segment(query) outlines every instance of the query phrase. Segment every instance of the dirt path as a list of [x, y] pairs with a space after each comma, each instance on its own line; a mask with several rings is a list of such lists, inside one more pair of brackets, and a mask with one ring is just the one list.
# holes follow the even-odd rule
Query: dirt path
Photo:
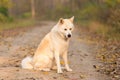
[[[20, 61], [26, 56], [28, 55], [32, 55], [43, 37], [44, 37], [45, 34], [49, 32], [53, 25], [55, 25], [55, 23], [53, 22], [42, 22], [43, 25], [34, 27], [32, 29], [28, 29], [28, 31], [22, 33], [15, 37], [10, 37], [1, 39], [0, 44], [0, 80], [107, 80], [105, 75], [103, 75], [95, 71], [95, 68], [92, 66], [98, 63], [97, 62], [94, 57], [95, 49], [96, 51], [96, 47], [93, 42], [92, 44], [81, 38], [80, 40], [80, 34], [77, 27], [75, 30], [70, 44], [69, 53], [69, 60], [70, 65], [73, 70], [73, 72], [66, 72], [65, 70], [63, 74], [57, 74], [56, 71], [44, 72], [31, 70], [27, 70], [21, 69], [20, 65]], [[62, 61], [61, 63], [63, 64]]]

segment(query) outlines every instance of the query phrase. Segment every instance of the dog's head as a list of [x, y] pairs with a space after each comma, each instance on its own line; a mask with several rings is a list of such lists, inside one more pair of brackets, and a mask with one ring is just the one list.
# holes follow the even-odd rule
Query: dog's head
[[59, 29], [61, 35], [62, 34], [66, 39], [71, 38], [73, 29], [74, 29], [74, 23], [73, 25], [74, 17], [74, 16], [68, 19], [66, 19], [60, 18], [60, 19], [58, 23], [59, 27], [58, 25]]

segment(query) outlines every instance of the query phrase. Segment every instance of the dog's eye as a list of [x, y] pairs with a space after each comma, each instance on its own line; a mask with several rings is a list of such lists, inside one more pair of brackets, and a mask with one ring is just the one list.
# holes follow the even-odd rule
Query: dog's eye
[[72, 28], [68, 29], [71, 30], [72, 30]]
[[67, 31], [66, 27], [64, 30]]

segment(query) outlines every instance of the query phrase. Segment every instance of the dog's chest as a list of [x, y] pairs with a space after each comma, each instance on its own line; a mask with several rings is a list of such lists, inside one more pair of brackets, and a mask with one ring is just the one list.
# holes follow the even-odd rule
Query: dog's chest
[[66, 50], [67, 52], [68, 46], [68, 42], [64, 41], [61, 41], [57, 43], [57, 47], [56, 48], [58, 49], [61, 54], [65, 52]]
[[56, 50], [60, 52], [58, 53], [62, 53], [66, 51], [67, 51], [69, 43], [69, 40], [65, 40], [62, 38], [58, 36], [60, 35], [54, 35], [53, 33], [52, 37], [51, 41], [52, 39], [52, 44], [51, 44], [53, 51], [57, 51]]

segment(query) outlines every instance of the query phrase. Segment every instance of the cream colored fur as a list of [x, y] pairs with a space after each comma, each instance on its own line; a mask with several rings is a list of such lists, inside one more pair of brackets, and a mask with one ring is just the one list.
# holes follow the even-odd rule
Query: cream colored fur
[[56, 63], [57, 67], [57, 73], [62, 73], [62, 71], [60, 61], [60, 57], [61, 55], [64, 61], [66, 70], [68, 71], [72, 71], [73, 70], [69, 67], [68, 63], [67, 52], [68, 52], [69, 40], [72, 34], [72, 32], [74, 28], [73, 22], [74, 18], [73, 16], [72, 18], [68, 19], [62, 19], [62, 17], [59, 21], [52, 29], [42, 40], [35, 53], [33, 57], [34, 58], [28, 57], [27, 56], [24, 60], [23, 58], [21, 65], [22, 65], [22, 68], [27, 69], [33, 69], [37, 70], [50, 71], [55, 65]]

